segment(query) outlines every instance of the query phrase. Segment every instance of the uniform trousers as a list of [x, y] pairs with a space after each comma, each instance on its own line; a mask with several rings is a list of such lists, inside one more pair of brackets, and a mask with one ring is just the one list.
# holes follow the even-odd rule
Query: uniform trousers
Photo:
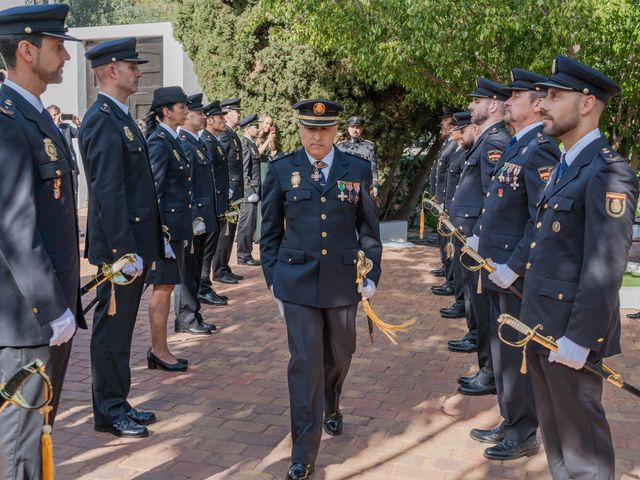
[[613, 480], [615, 469], [614, 451], [610, 430], [601, 401], [602, 397], [603, 379], [585, 370], [576, 370], [558, 363], [549, 363], [546, 355], [536, 352], [527, 352], [528, 369], [532, 384], [536, 406], [549, 467], [554, 480]]
[[322, 432], [323, 412], [328, 413], [340, 412], [339, 404], [342, 387], [350, 366], [352, 356], [356, 347], [356, 332], [355, 321], [357, 304], [331, 308], [318, 308], [283, 302], [289, 349], [291, 355], [288, 367], [288, 380], [290, 400], [293, 463], [314, 464], [318, 453]]
[[122, 286], [115, 285], [116, 313], [112, 316], [108, 315], [112, 284], [108, 281], [97, 287], [98, 301], [93, 319], [91, 346], [92, 395], [95, 427], [105, 427], [127, 418], [127, 412], [131, 407], [127, 400], [131, 384], [130, 357], [132, 337], [144, 284], [147, 268], [144, 272], [130, 284]]
[[[505, 432], [505, 439], [520, 442], [529, 441], [535, 437], [538, 424], [530, 376], [521, 374], [522, 350], [503, 343], [498, 336], [498, 317], [502, 312], [519, 318], [520, 314], [521, 300], [512, 293], [504, 293], [493, 290], [487, 289], [486, 294], [490, 299], [490, 304], [494, 309], [497, 305], [498, 310], [492, 312], [490, 324], [491, 338], [491, 359], [494, 373], [498, 402], [503, 420], [502, 426]], [[508, 327], [502, 329], [502, 335], [508, 340], [517, 341], [521, 335], [512, 329]]]
[[[462, 267], [459, 262], [460, 261], [456, 253], [452, 258], [447, 261], [449, 262], [445, 265], [447, 277], [447, 284], [451, 285], [454, 289], [455, 303], [465, 305], [465, 312], [471, 312], [471, 300], [465, 298], [464, 291], [464, 283], [463, 274], [460, 270]], [[468, 328], [469, 332], [473, 332], [473, 338], [475, 338], [476, 330], [475, 318], [471, 318], [468, 314], [467, 318], [468, 320]]]
[[242, 204], [239, 219], [237, 233], [237, 259], [246, 261], [252, 258], [253, 242], [257, 223], [257, 203], [247, 202]]
[[[6, 406], [0, 416], [0, 466], [4, 460], [4, 477], [0, 473], [0, 477], [12, 480], [35, 480], [41, 478], [41, 443], [40, 438], [44, 417], [39, 411], [28, 411], [11, 404]], [[72, 345], [72, 340], [56, 347], [42, 346], [14, 348], [10, 347], [0, 347], [0, 383], [5, 383], [22, 367], [38, 358], [46, 365], [46, 372], [51, 380], [53, 389], [52, 410], [49, 416], [50, 425], [53, 425], [59, 402]], [[31, 378], [23, 384], [20, 392], [30, 405], [39, 405], [44, 397], [44, 384], [40, 378]]]
[[174, 309], [176, 316], [176, 324], [184, 329], [190, 328], [197, 324], [196, 315], [201, 310], [201, 305], [198, 299], [198, 295], [200, 288], [201, 276], [205, 249], [208, 233], [202, 235], [196, 236], [190, 241], [185, 250], [185, 266], [183, 282], [174, 289]]
[[238, 224], [236, 223], [227, 223], [226, 227], [221, 231], [213, 258], [213, 269], [215, 278], [223, 278], [226, 274], [231, 273], [231, 269], [229, 263]]
[[471, 272], [463, 267], [461, 267], [465, 281], [465, 298], [471, 298], [472, 308], [471, 316], [472, 314], [475, 320], [477, 332], [477, 355], [479, 371], [478, 376], [478, 381], [485, 385], [494, 384], [494, 374], [491, 353], [491, 313], [499, 310], [499, 305], [490, 305], [495, 299], [486, 295], [486, 289], [483, 289], [482, 293], [477, 293], [477, 279], [478, 272]]
[[205, 233], [206, 237], [201, 272], [200, 287], [199, 294], [205, 294], [212, 290], [211, 273], [214, 256], [216, 252], [219, 239], [226, 231], [227, 222], [223, 219], [219, 219], [219, 227], [216, 231]]

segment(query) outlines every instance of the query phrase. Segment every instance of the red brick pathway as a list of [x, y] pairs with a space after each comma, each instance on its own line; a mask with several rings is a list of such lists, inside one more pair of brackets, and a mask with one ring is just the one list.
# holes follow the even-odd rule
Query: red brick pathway
[[[54, 438], [58, 479], [282, 479], [289, 464], [290, 441], [286, 369], [288, 357], [285, 329], [258, 268], [235, 267], [247, 279], [236, 286], [216, 286], [232, 299], [230, 307], [205, 307], [204, 318], [217, 324], [219, 330], [209, 338], [170, 333], [172, 351], [191, 361], [187, 373], [176, 374], [146, 369], [145, 355], [149, 344], [147, 313], [148, 291], [143, 300], [133, 342], [131, 403], [138, 408], [155, 411], [160, 421], [151, 426], [152, 436], [141, 440], [125, 440], [93, 431], [90, 382], [89, 332], [82, 331], [76, 336]], [[464, 320], [441, 320], [437, 309], [449, 305], [451, 298], [434, 297], [428, 288], [439, 280], [428, 274], [436, 265], [437, 253], [433, 247], [416, 247], [403, 250], [385, 250], [383, 265], [383, 279], [373, 304], [380, 317], [395, 324], [415, 316], [419, 320], [409, 333], [400, 335], [400, 347], [394, 347], [378, 334], [375, 345], [370, 347], [364, 317], [359, 316], [358, 348], [345, 387], [343, 406], [345, 428], [342, 437], [323, 437], [314, 480], [381, 479], [549, 479], [544, 454], [508, 463], [492, 462], [482, 458], [483, 446], [467, 437], [471, 427], [493, 427], [499, 419], [494, 397], [471, 398], [456, 394], [456, 377], [474, 372], [474, 356], [447, 352], [446, 341], [463, 334]], [[619, 478], [640, 479], [640, 402], [609, 385], [605, 389], [605, 404], [614, 435]], [[640, 322], [623, 321], [623, 355], [610, 361], [631, 383], [640, 384], [638, 369]]]

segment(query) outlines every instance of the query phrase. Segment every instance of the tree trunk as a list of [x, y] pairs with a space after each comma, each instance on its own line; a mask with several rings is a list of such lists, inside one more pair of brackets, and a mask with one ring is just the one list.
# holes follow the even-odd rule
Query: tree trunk
[[385, 208], [383, 216], [382, 215], [383, 220], [387, 220], [390, 214], [391, 210], [401, 186], [404, 184], [408, 177], [415, 164], [426, 148], [425, 146], [418, 151], [401, 177], [390, 190], [385, 200]]
[[407, 198], [397, 213], [391, 216], [391, 219], [396, 220], [408, 220], [414, 212], [415, 207], [421, 196], [423, 189], [425, 179], [429, 174], [430, 170], [443, 143], [443, 140], [438, 139], [430, 148], [425, 159], [422, 163], [419, 171], [414, 180], [414, 183], [410, 186]]

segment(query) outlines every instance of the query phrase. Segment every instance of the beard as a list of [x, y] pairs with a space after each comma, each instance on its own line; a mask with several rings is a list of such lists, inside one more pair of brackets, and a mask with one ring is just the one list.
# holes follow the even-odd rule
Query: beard
[[473, 123], [477, 125], [481, 125], [489, 118], [489, 114], [488, 111], [477, 111], [477, 110], [473, 112], [472, 119]]
[[547, 114], [543, 115], [543, 119], [550, 120], [552, 121], [549, 125], [544, 127], [544, 133], [554, 137], [561, 137], [570, 131], [576, 128], [579, 123], [580, 117], [577, 107], [569, 112], [569, 114], [557, 119], [550, 117]]

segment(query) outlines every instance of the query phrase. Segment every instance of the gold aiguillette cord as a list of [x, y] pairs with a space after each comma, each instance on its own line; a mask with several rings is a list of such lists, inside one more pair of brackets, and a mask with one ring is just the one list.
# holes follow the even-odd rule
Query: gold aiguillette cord
[[[373, 310], [368, 299], [363, 296], [361, 302], [368, 319], [370, 327], [369, 330], [371, 342], [373, 345], [372, 324], [376, 326], [394, 345], [398, 344], [395, 338], [397, 337], [397, 331], [405, 330], [416, 322], [415, 318], [409, 320], [399, 325], [395, 325], [387, 323], [380, 319]], [[369, 259], [367, 259], [363, 251], [359, 251], [356, 266], [356, 284], [366, 285], [366, 275], [373, 267], [373, 262]]]

